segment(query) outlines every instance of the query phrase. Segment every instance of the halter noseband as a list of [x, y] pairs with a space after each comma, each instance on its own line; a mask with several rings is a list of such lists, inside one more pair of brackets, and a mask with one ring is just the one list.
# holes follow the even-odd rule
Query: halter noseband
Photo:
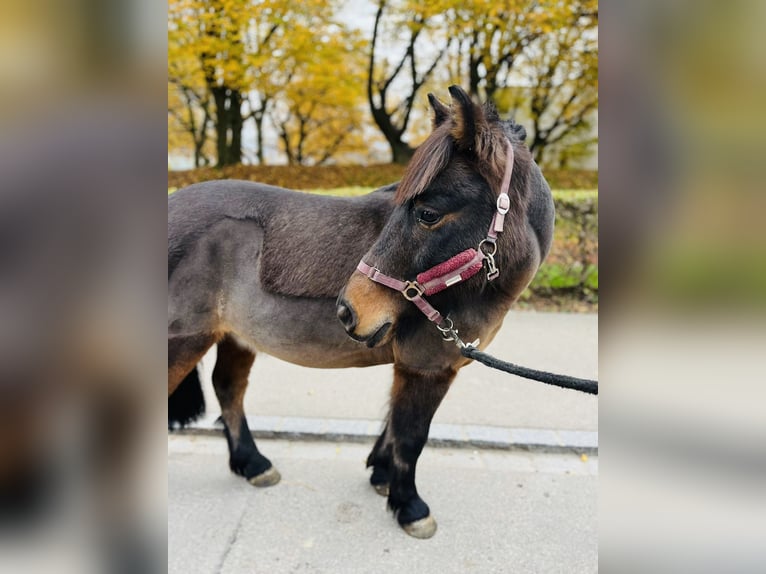
[[500, 193], [497, 199], [495, 212], [486, 237], [479, 244], [477, 249], [470, 248], [435, 266], [417, 275], [415, 281], [403, 281], [384, 274], [378, 269], [367, 264], [362, 259], [356, 269], [375, 282], [402, 293], [405, 298], [414, 303], [423, 314], [438, 327], [446, 341], [457, 341], [459, 346], [465, 346], [458, 336], [450, 318], [442, 316], [422, 295], [432, 295], [476, 275], [486, 263], [488, 281], [494, 280], [499, 274], [494, 257], [497, 250], [497, 234], [503, 231], [504, 219], [510, 208], [510, 199], [508, 194], [514, 162], [513, 146], [509, 140], [507, 148], [507, 162]]

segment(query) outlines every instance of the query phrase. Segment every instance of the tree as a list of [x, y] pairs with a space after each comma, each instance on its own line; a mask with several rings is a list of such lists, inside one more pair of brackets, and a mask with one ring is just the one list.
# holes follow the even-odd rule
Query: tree
[[478, 99], [494, 101], [498, 91], [509, 83], [511, 74], [518, 60], [535, 40], [553, 29], [564, 10], [565, 2], [529, 0], [502, 1], [492, 0], [453, 0], [444, 6], [449, 28], [455, 42], [451, 55], [451, 76], [466, 82], [470, 94]]
[[194, 167], [201, 167], [209, 164], [210, 160], [206, 152], [210, 128], [212, 121], [210, 110], [210, 100], [205, 90], [196, 90], [188, 86], [174, 82], [169, 82], [168, 89], [168, 103], [169, 123], [168, 127], [169, 141], [169, 148], [185, 148], [191, 138]]
[[571, 18], [567, 24], [540, 38], [528, 53], [524, 67], [531, 90], [529, 109], [532, 125], [532, 133], [529, 145], [536, 161], [543, 163], [546, 159], [545, 152], [555, 147], [587, 150], [596, 139], [586, 136], [591, 127], [591, 117], [598, 107], [598, 37], [597, 33], [598, 13], [594, 2], [570, 2]]
[[195, 167], [206, 165], [210, 162], [205, 149], [210, 135], [209, 131], [212, 126], [211, 100], [200, 65], [198, 56], [194, 51], [193, 43], [196, 36], [189, 31], [197, 29], [197, 24], [183, 2], [170, 3], [168, 41], [168, 131], [170, 148], [191, 149], [193, 154]]
[[[429, 2], [378, 0], [377, 8], [369, 54], [367, 81], [367, 98], [373, 119], [390, 146], [394, 163], [407, 163], [415, 150], [404, 139], [418, 92], [432, 75], [445, 54], [450, 42], [445, 38], [437, 39], [435, 27], [430, 27], [441, 10], [441, 2]], [[398, 58], [391, 62], [381, 58], [380, 52], [383, 42], [381, 37], [384, 33], [391, 34], [403, 33], [405, 39], [403, 44], [405, 48]], [[396, 82], [402, 95], [394, 98], [390, 90]], [[436, 54], [423, 55], [429, 45]], [[418, 39], [431, 40], [426, 45]]]
[[[334, 18], [339, 0], [309, 0], [299, 3], [283, 0], [170, 0], [168, 29], [169, 83], [168, 128], [174, 144], [193, 151], [196, 166], [207, 163], [213, 149], [218, 167], [242, 161], [243, 126], [254, 127], [256, 153], [250, 160], [264, 163], [264, 131], [274, 125], [283, 152], [290, 163], [314, 164], [326, 162], [364, 146], [366, 116], [370, 117], [390, 148], [393, 163], [406, 163], [412, 155], [416, 134], [427, 122], [423, 94], [430, 85], [440, 90], [448, 82], [466, 86], [475, 98], [492, 100], [503, 115], [516, 109], [528, 119], [529, 144], [537, 160], [565, 159], [589, 149], [589, 123], [597, 109], [597, 0], [377, 0], [373, 31], [367, 47]], [[364, 115], [360, 106], [365, 97], [371, 114]]]
[[597, 0], [518, 0], [507, 2], [492, 0], [442, 0], [448, 25], [455, 42], [450, 52], [448, 68], [452, 80], [466, 82], [473, 97], [492, 101], [501, 112], [507, 113], [521, 107], [530, 121], [530, 147], [537, 161], [543, 161], [546, 149], [567, 144], [582, 151], [589, 145], [581, 136], [589, 129], [588, 118], [598, 105], [597, 82], [597, 34], [598, 12]]
[[169, 7], [169, 80], [176, 88], [175, 106], [195, 108], [195, 113], [174, 108], [168, 113], [184, 124], [191, 134], [191, 119], [195, 121], [195, 131], [200, 139], [204, 136], [195, 120], [204, 118], [206, 109], [215, 132], [217, 167], [240, 163], [242, 158], [242, 136], [244, 123], [252, 120], [256, 134], [256, 157], [261, 164], [264, 160], [263, 131], [264, 121], [294, 75], [294, 69], [313, 54], [298, 47], [306, 45], [306, 37], [319, 37], [335, 12], [336, 0], [309, 0], [299, 3], [282, 0], [171, 0]]
[[343, 153], [356, 151], [366, 146], [360, 128], [364, 121], [362, 103], [364, 79], [364, 68], [363, 43], [360, 38], [335, 25], [331, 30], [321, 30], [319, 34], [307, 35], [305, 44], [299, 47], [304, 57], [293, 68], [290, 81], [285, 88], [280, 103], [272, 115], [285, 153], [290, 164], [319, 165]]
[[[169, 4], [169, 78], [189, 103], [188, 93], [199, 94], [198, 85], [202, 84], [212, 102], [211, 118], [216, 134], [217, 165], [220, 167], [240, 162], [241, 153], [242, 116], [241, 112], [242, 92], [246, 85], [243, 36], [248, 20], [242, 3], [235, 0], [172, 0]], [[197, 102], [203, 101], [203, 97], [196, 97]]]
[[331, 23], [336, 10], [336, 0], [305, 0], [299, 3], [286, 0], [272, 0], [267, 2], [257, 1], [252, 26], [255, 33], [251, 38], [248, 51], [249, 89], [244, 99], [245, 109], [244, 120], [253, 120], [255, 132], [255, 145], [258, 163], [264, 164], [264, 125], [267, 117], [275, 113], [275, 106], [284, 100], [286, 90], [295, 76], [295, 70], [314, 55], [311, 49], [313, 42], [319, 41]]

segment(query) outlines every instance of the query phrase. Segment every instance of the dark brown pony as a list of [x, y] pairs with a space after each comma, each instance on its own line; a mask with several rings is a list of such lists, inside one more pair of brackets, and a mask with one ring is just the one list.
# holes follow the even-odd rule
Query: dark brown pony
[[392, 276], [407, 280], [482, 241], [492, 220], [507, 161], [507, 146], [512, 144], [515, 157], [509, 193], [511, 204], [495, 257], [501, 275], [490, 283], [484, 271], [429, 298], [430, 303], [456, 324], [465, 340], [480, 338], [482, 349], [493, 339], [511, 305], [529, 283], [550, 248], [554, 215], [550, 190], [524, 144], [524, 129], [510, 121], [501, 121], [492, 107], [475, 105], [461, 88], [452, 86], [450, 107], [429, 95], [434, 114], [432, 134], [417, 151], [401, 182], [356, 199], [320, 197], [242, 181], [213, 181], [187, 187], [169, 197], [169, 289], [168, 394], [194, 380], [195, 365], [214, 343], [219, 349], [212, 380], [222, 411], [232, 470], [259, 487], [277, 483], [280, 474], [257, 449], [247, 425], [242, 406], [249, 371], [258, 350], [303, 366], [335, 368], [394, 363], [394, 376], [389, 415], [366, 463], [372, 468], [371, 483], [388, 501], [400, 524], [411, 536], [432, 537], [437, 525], [415, 487], [415, 466], [425, 443], [432, 417], [459, 369], [467, 363], [453, 344], [445, 342], [433, 324], [398, 292], [379, 285], [354, 269], [361, 259]]

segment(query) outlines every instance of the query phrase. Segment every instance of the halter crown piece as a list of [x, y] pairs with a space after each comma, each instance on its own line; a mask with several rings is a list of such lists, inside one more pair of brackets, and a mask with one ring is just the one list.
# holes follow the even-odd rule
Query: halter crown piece
[[[495, 212], [486, 237], [479, 244], [477, 249], [470, 248], [431, 268], [418, 274], [414, 281], [403, 281], [384, 274], [378, 269], [367, 264], [362, 259], [356, 269], [375, 282], [400, 292], [408, 300], [414, 303], [418, 308], [430, 321], [434, 322], [446, 341], [455, 341], [460, 348], [468, 346], [458, 337], [458, 333], [449, 317], [442, 316], [422, 295], [432, 295], [460, 282], [464, 281], [475, 275], [486, 265], [488, 281], [493, 281], [500, 273], [494, 259], [497, 249], [497, 234], [503, 231], [504, 219], [510, 208], [510, 199], [508, 194], [514, 162], [513, 146], [509, 140], [507, 148], [507, 162], [500, 193], [497, 199]], [[478, 340], [470, 345], [477, 347]]]

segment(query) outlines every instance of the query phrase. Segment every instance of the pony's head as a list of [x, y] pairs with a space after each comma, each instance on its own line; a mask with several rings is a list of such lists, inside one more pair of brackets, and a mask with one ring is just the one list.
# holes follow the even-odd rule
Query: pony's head
[[[442, 263], [455, 266], [466, 263], [457, 255], [477, 246], [485, 238], [496, 207], [508, 161], [508, 146], [512, 144], [515, 157], [511, 187], [508, 192], [511, 205], [507, 216], [506, 233], [498, 239], [497, 262], [507, 262], [512, 256], [513, 237], [523, 219], [528, 201], [526, 179], [531, 158], [523, 142], [525, 135], [523, 128], [510, 121], [501, 121], [492, 105], [477, 105], [460, 87], [452, 86], [449, 90], [452, 100], [448, 106], [431, 94], [427, 95], [433, 112], [432, 133], [416, 151], [395, 193], [395, 208], [376, 242], [362, 259], [367, 265], [388, 276], [409, 281]], [[338, 297], [338, 316], [350, 336], [372, 347], [385, 343], [393, 337], [399, 325], [408, 317], [415, 321], [425, 319], [411, 303], [396, 290], [370, 280], [368, 276], [356, 270]], [[445, 314], [469, 303], [487, 284], [486, 273], [476, 273], [470, 278], [428, 299]]]

